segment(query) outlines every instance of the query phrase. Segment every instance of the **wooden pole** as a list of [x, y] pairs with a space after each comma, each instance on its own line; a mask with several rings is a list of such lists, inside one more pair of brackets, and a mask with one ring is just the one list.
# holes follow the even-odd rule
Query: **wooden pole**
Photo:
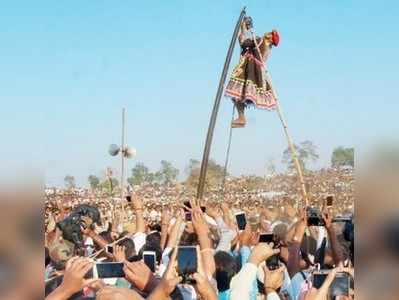
[[201, 166], [199, 181], [197, 192], [197, 201], [199, 202], [203, 197], [206, 175], [213, 135], [220, 103], [221, 97], [223, 92], [228, 70], [236, 41], [241, 23], [245, 15], [245, 6], [241, 12], [235, 27], [227, 54], [219, 84], [211, 116], [206, 139]]
[[[294, 144], [290, 134], [289, 135], [288, 127], [287, 123], [285, 119], [278, 99], [277, 94], [272, 84], [271, 78], [268, 71], [266, 69], [265, 65], [262, 60], [262, 68], [265, 74], [265, 79], [264, 83], [267, 82], [270, 86], [271, 90], [276, 102], [276, 109], [284, 130], [295, 167], [297, 171], [301, 187], [301, 190], [305, 207], [308, 205], [308, 198], [306, 186], [304, 181], [302, 169], [300, 164], [298, 158]], [[256, 37], [255, 32], [251, 31], [252, 36], [259, 55], [260, 59], [263, 59], [258, 45], [256, 41]], [[297, 202], [297, 207], [299, 207], [298, 204]]]
[[298, 174], [299, 180], [301, 186], [301, 190], [303, 199], [305, 206], [305, 207], [308, 206], [308, 201], [309, 203], [306, 187], [303, 176], [302, 168], [301, 167], [293, 141], [289, 132], [287, 123], [285, 119], [278, 99], [277, 94], [272, 84], [270, 75], [266, 71], [266, 79], [271, 88], [271, 90], [276, 101], [276, 110], [283, 127], [287, 140], [293, 161]]

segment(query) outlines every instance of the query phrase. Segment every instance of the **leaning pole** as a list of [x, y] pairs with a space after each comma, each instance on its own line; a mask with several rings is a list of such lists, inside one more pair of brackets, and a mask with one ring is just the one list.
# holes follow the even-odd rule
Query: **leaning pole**
[[208, 165], [209, 157], [213, 136], [215, 126], [219, 108], [222, 95], [231, 59], [241, 23], [245, 15], [245, 6], [241, 12], [235, 27], [234, 31], [227, 54], [222, 73], [219, 83], [211, 116], [206, 138], [200, 172], [199, 182], [197, 192], [197, 200], [199, 201], [203, 197], [206, 175]]

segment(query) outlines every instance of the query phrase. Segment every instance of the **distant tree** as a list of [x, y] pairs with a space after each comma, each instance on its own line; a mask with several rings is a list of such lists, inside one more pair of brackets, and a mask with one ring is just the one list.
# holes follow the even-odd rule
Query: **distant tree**
[[161, 183], [163, 179], [163, 174], [159, 171], [156, 172], [151, 174], [153, 176], [151, 176], [153, 181], [157, 183]]
[[113, 195], [115, 190], [119, 187], [119, 182], [116, 178], [112, 177], [106, 177], [103, 182], [101, 182], [100, 186], [102, 189], [106, 189], [110, 195]]
[[346, 166], [350, 166], [354, 167], [354, 148], [345, 148], [340, 146], [340, 147], [335, 148], [332, 153], [331, 159], [331, 163], [332, 167]]
[[252, 175], [245, 178], [245, 182], [244, 182], [243, 186], [246, 190], [250, 191], [262, 188], [262, 187], [264, 183], [264, 178], [257, 176]]
[[193, 171], [194, 170], [199, 168], [200, 166], [200, 161], [196, 159], [190, 159], [188, 164], [185, 170], [186, 174], [189, 176]]
[[93, 175], [89, 175], [88, 180], [89, 183], [92, 190], [94, 190], [98, 188], [100, 184], [100, 180], [97, 176]]
[[168, 183], [176, 181], [179, 171], [177, 168], [173, 167], [172, 163], [169, 162], [165, 160], [162, 160], [161, 163], [161, 167], [159, 171], [159, 172], [156, 173], [158, 178], [160, 178], [163, 184], [164, 183]]
[[140, 185], [141, 183], [149, 181], [151, 178], [149, 170], [144, 164], [139, 162], [132, 169], [132, 176], [127, 179], [127, 180], [132, 186], [135, 185]]
[[[302, 169], [306, 171], [307, 164], [311, 162], [315, 162], [320, 157], [317, 153], [317, 148], [313, 143], [313, 142], [308, 140], [303, 142], [302, 142], [298, 145], [300, 146], [294, 145], [294, 146], [296, 150], [298, 158], [299, 164], [300, 164]], [[291, 169], [295, 167], [294, 162], [292, 158], [291, 152], [289, 148], [288, 148], [284, 150], [282, 162], [286, 164], [287, 164], [288, 168]]]
[[275, 163], [273, 158], [269, 158], [267, 162], [266, 168], [267, 172], [267, 175], [274, 175], [276, 172], [276, 168]]
[[[206, 173], [205, 185], [208, 190], [218, 188], [222, 181], [224, 174], [224, 167], [216, 163], [214, 160], [210, 159], [208, 163], [207, 174]], [[199, 181], [200, 169], [200, 164], [198, 160], [190, 159], [187, 169], [190, 173], [186, 181], [187, 186], [192, 189], [196, 189], [198, 185]], [[228, 174], [225, 175], [228, 176]]]
[[66, 188], [71, 189], [75, 187], [76, 185], [74, 176], [68, 175], [67, 175], [64, 177], [64, 181]]

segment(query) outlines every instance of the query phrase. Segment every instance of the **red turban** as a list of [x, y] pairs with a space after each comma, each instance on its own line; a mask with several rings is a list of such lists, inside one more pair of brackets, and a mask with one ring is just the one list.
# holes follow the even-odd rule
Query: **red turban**
[[278, 32], [275, 30], [273, 30], [271, 34], [272, 34], [271, 40], [273, 45], [276, 46], [278, 46], [280, 39]]

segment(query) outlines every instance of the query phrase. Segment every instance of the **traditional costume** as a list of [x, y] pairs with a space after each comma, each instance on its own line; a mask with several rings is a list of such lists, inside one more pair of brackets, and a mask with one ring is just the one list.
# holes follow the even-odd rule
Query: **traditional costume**
[[225, 95], [232, 98], [236, 105], [240, 118], [233, 122], [233, 126], [238, 127], [243, 127], [245, 124], [245, 119], [243, 113], [244, 108], [248, 105], [251, 104], [260, 109], [273, 109], [276, 104], [276, 100], [267, 81], [265, 79], [265, 69], [264, 64], [270, 51], [272, 45], [277, 46], [279, 42], [279, 34], [274, 30], [270, 33], [266, 33], [262, 38], [258, 37], [240, 38], [241, 51], [240, 62], [234, 69], [225, 91]]

